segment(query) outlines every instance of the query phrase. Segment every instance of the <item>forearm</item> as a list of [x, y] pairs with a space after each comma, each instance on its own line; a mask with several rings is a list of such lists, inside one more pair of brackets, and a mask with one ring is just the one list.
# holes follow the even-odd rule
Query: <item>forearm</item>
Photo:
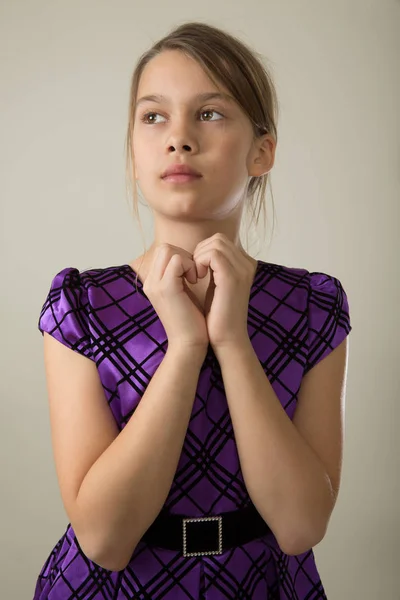
[[248, 343], [215, 351], [220, 364], [243, 475], [250, 497], [263, 518], [270, 527], [282, 549], [289, 554], [298, 554], [310, 548], [322, 539], [333, 504], [333, 495], [330, 481], [320, 460], [298, 431], [285, 412], [270, 383], [249, 340]]
[[78, 494], [77, 504], [80, 521], [85, 523], [85, 531], [92, 532], [90, 546], [93, 551], [93, 560], [105, 568], [116, 571], [124, 568], [141, 537], [158, 515], [168, 495], [179, 460], [191, 413], [201, 367], [204, 357], [196, 351], [168, 349], [164, 358], [151, 380], [133, 415], [122, 431], [87, 473]]

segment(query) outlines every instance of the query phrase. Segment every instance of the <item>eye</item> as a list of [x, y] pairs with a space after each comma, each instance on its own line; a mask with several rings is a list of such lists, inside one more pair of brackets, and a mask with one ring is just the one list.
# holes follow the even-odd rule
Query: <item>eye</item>
[[[148, 122], [147, 118], [154, 115], [160, 115], [160, 113], [152, 112], [148, 112], [143, 115], [143, 117], [141, 117], [141, 121], [145, 123], [146, 124], [156, 124], [155, 120], [149, 121]], [[214, 113], [219, 115], [223, 117], [222, 113], [219, 112], [213, 109], [207, 109], [205, 110], [204, 110], [199, 113], [200, 115], [206, 113]]]
[[221, 115], [223, 118], [223, 115], [217, 111], [213, 109], [208, 109], [201, 111], [200, 115], [201, 114], [208, 113], [213, 113]]

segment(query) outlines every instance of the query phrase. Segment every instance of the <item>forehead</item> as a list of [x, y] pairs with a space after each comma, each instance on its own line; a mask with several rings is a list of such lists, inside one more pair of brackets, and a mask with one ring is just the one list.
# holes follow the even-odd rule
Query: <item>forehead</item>
[[206, 100], [212, 97], [207, 94], [221, 94], [213, 97], [232, 103], [236, 102], [234, 98], [222, 84], [215, 85], [209, 76], [195, 59], [179, 51], [165, 51], [152, 59], [143, 70], [139, 83], [137, 95], [138, 103], [144, 96], [149, 97], [154, 101], [170, 102], [175, 100], [179, 101], [198, 100]]

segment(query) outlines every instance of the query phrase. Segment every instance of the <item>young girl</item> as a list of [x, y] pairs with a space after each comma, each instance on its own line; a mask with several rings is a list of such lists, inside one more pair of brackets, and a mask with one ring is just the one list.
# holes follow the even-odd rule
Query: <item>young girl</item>
[[140, 58], [132, 79], [127, 146], [128, 166], [154, 214], [154, 240], [148, 251], [128, 264], [82, 271], [68, 266], [55, 276], [40, 315], [39, 328], [43, 334], [54, 456], [63, 503], [70, 522], [39, 573], [33, 600], [220, 599], [326, 599], [312, 550], [323, 538], [337, 498], [340, 481], [348, 335], [351, 330], [348, 301], [340, 280], [330, 275], [253, 259], [242, 247], [239, 232], [244, 210], [261, 208], [268, 175], [273, 166], [277, 139], [276, 124], [277, 104], [273, 83], [259, 59], [240, 41], [218, 29], [202, 23], [188, 23], [178, 27]]

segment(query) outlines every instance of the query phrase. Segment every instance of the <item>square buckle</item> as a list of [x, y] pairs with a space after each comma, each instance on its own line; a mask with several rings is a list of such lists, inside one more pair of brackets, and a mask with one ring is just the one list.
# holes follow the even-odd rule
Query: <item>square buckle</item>
[[[207, 555], [222, 554], [222, 516], [214, 516], [210, 517], [190, 518], [183, 518], [183, 556], [198, 556]], [[218, 545], [218, 550], [202, 550], [194, 552], [187, 552], [187, 546], [189, 545], [194, 546], [190, 542], [190, 530], [194, 531], [193, 530], [194, 525], [190, 525], [187, 528], [187, 524], [192, 523], [202, 523], [209, 521], [218, 521], [218, 530], [219, 531], [215, 530], [215, 535], [216, 545]], [[209, 528], [211, 526], [206, 526]]]

